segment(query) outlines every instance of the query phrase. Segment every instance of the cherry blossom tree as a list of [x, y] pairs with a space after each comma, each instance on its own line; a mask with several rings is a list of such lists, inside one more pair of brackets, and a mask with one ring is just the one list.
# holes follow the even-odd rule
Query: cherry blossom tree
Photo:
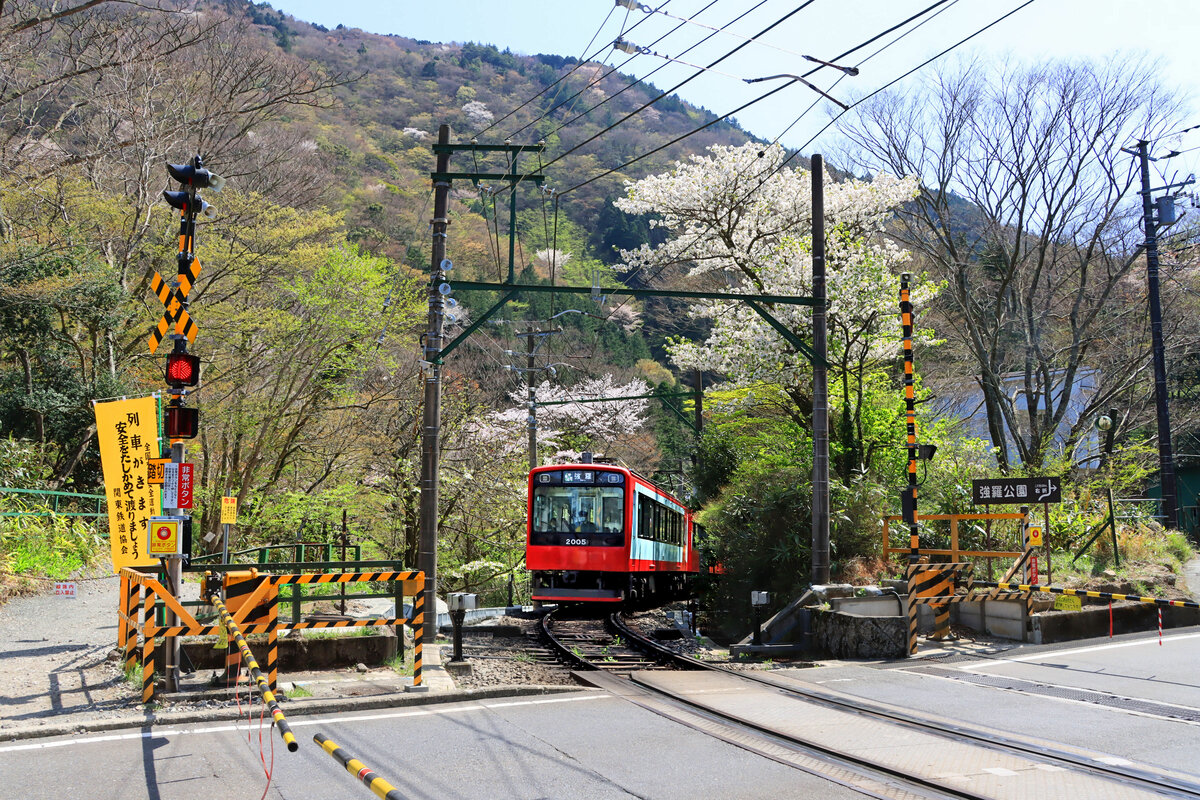
[[[625, 398], [648, 394], [651, 389], [643, 380], [637, 378], [620, 385], [611, 373], [600, 377], [585, 379], [569, 387], [543, 380], [534, 390], [538, 422], [537, 440], [539, 448], [552, 448], [561, 454], [577, 453], [585, 449], [604, 449], [636, 434], [644, 426], [649, 401], [645, 399], [630, 400]], [[495, 413], [489, 418], [475, 421], [475, 434], [492, 442], [500, 442], [508, 453], [524, 453], [526, 424], [528, 414], [526, 388], [511, 391], [510, 398], [517, 406]], [[610, 397], [612, 402], [594, 402]]]
[[[667, 229], [671, 235], [662, 245], [620, 251], [626, 270], [637, 270], [645, 278], [682, 265], [691, 279], [727, 286], [730, 293], [811, 296], [811, 176], [808, 170], [788, 167], [783, 148], [752, 143], [739, 147], [717, 146], [677, 164], [672, 171], [626, 184], [626, 196], [614, 204], [628, 214], [656, 214], [650, 225]], [[880, 173], [872, 180], [825, 181], [828, 352], [839, 471], [844, 479], [867, 469], [881, 437], [865, 410], [871, 393], [885, 388], [878, 379], [885, 364], [899, 350], [898, 279], [910, 257], [883, 234], [897, 207], [917, 195], [916, 180]], [[802, 430], [811, 427], [811, 367], [806, 358], [742, 302], [724, 301], [692, 305], [691, 315], [711, 320], [711, 332], [703, 342], [673, 340], [668, 348], [672, 361], [681, 368], [700, 369], [725, 376], [728, 387], [771, 387], [757, 396], [786, 397], [784, 410]], [[803, 338], [811, 338], [811, 311], [805, 306], [774, 304], [768, 310], [778, 321]], [[915, 303], [927, 302], [935, 288], [919, 281], [913, 293]]]

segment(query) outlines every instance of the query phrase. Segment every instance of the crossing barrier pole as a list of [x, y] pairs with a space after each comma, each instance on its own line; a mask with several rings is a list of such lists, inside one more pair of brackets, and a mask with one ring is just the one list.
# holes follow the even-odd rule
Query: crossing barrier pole
[[298, 749], [298, 744], [284, 716], [245, 639], [219, 595], [215, 593], [210, 596], [210, 603], [218, 610], [221, 620], [236, 643], [251, 677], [255, 682], [289, 751], [294, 752]]
[[313, 738], [323, 749], [341, 763], [348, 772], [356, 777], [372, 791], [375, 795], [383, 800], [405, 800], [404, 796], [387, 781], [378, 775], [360, 761], [354, 758], [332, 741], [318, 732]]
[[412, 626], [414, 631], [414, 651], [413, 686], [422, 686], [422, 673], [424, 626], [424, 597], [425, 593], [422, 589], [414, 597]]
[[1179, 600], [1085, 590], [1080, 590], [1036, 584], [1022, 584], [1006, 582], [998, 582], [976, 581], [973, 585], [1024, 592], [1041, 592], [1099, 599], [1111, 601], [1127, 601], [1152, 604], [1162, 607], [1175, 607], [1200, 609], [1200, 602], [1193, 601]]
[[268, 642], [267, 668], [269, 688], [273, 691], [277, 691], [278, 655], [278, 593], [274, 592], [267, 608]]
[[124, 575], [120, 575], [119, 596], [118, 627], [117, 646], [118, 650], [124, 651], [126, 647], [128, 636], [127, 619], [129, 610], [128, 603], [128, 587], [129, 583], [128, 578]]

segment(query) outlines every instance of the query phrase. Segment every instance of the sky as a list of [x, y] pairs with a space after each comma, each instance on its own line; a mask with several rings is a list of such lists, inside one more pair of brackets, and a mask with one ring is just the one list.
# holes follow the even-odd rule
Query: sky
[[[743, 79], [806, 72], [814, 66], [801, 55], [830, 59], [930, 5], [931, 0], [648, 0], [661, 11], [695, 21], [691, 23], [616, 6], [611, 0], [445, 0], [433, 4], [411, 0], [272, 0], [273, 6], [303, 21], [439, 42], [482, 42], [517, 52], [590, 56], [614, 66], [631, 57], [610, 48], [617, 36], [658, 53], [705, 66], [786, 15], [796, 13], [708, 73], [677, 90], [685, 100], [723, 115], [781, 84], [781, 80], [746, 85]], [[1036, 0], [923, 70], [955, 58], [1042, 60], [1058, 58], [1107, 58], [1118, 53], [1144, 55], [1156, 65], [1161, 83], [1189, 97], [1184, 125], [1200, 125], [1200, 0]], [[891, 43], [859, 66], [859, 75], [850, 77], [824, 68], [810, 79], [837, 99], [849, 103], [887, 83], [1022, 4], [1026, 0], [951, 0], [929, 14], [922, 26], [904, 28], [853, 55], [847, 67]], [[819, 95], [798, 83], [734, 115], [741, 126], [759, 136], [800, 150], [806, 155], [837, 146], [836, 127], [821, 133], [835, 107], [824, 99], [804, 114]], [[638, 55], [620, 71], [647, 78], [661, 89], [670, 88], [696, 71], [652, 55]], [[1200, 173], [1200, 148], [1157, 164], [1161, 175]], [[1200, 129], [1157, 144], [1157, 154], [1200, 147]], [[683, 55], [682, 51], [714, 32], [695, 23], [727, 29]], [[498, 116], [510, 109], [491, 109]]]

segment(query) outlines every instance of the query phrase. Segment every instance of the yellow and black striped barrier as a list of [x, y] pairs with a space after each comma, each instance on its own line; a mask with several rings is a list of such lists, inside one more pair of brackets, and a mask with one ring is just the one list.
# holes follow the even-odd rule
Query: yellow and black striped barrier
[[1105, 600], [1128, 601], [1166, 606], [1189, 608], [1200, 608], [1200, 603], [1193, 601], [1178, 600], [1085, 590], [1080, 590], [1035, 584], [1024, 584], [1001, 582], [974, 581], [973, 586], [978, 586], [1014, 590], [1022, 592], [1042, 592]]
[[[268, 689], [275, 692], [278, 670], [278, 636], [281, 630], [414, 626], [414, 686], [422, 686], [423, 602], [424, 573], [419, 571], [360, 572], [267, 575], [252, 568], [245, 572], [231, 573], [224, 577], [208, 574], [202, 587], [202, 596], [209, 596], [224, 589], [229, 596], [222, 607], [226, 616], [237, 625], [242, 635], [267, 634], [267, 672]], [[161, 641], [183, 636], [219, 635], [227, 625], [201, 623], [155, 577], [130, 568], [123, 568], [120, 573], [117, 646], [124, 655], [126, 669], [132, 669], [137, 660], [138, 634], [142, 633], [143, 702], [150, 703], [155, 697], [155, 645]], [[278, 586], [293, 584], [339, 584], [396, 580], [397, 594], [414, 597], [413, 618], [397, 617], [358, 620], [319, 620], [281, 625], [278, 618]], [[157, 612], [164, 607], [176, 613], [179, 624], [164, 627], [157, 624]]]
[[335, 743], [323, 735], [319, 733], [314, 735], [313, 739], [324, 750], [340, 762], [347, 771], [354, 775], [382, 800], [405, 800], [403, 795], [388, 782], [358, 760], [349, 755]]
[[294, 752], [298, 749], [298, 744], [279, 706], [271, 689], [263, 675], [240, 630], [218, 594], [212, 594], [209, 601], [217, 610], [223, 623], [236, 643], [249, 673], [258, 686], [263, 699], [271, 713], [274, 723], [279, 729], [281, 735], [289, 751]]

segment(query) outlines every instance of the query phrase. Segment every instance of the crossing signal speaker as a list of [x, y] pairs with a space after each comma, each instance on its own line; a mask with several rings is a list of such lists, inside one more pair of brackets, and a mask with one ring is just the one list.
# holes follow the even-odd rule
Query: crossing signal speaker
[[165, 409], [164, 420], [164, 429], [166, 437], [170, 439], [192, 439], [198, 435], [199, 417], [199, 411], [195, 408], [188, 408], [181, 405], [170, 405]]
[[202, 167], [197, 167], [192, 164], [173, 164], [167, 163], [167, 171], [173, 179], [185, 185], [191, 184], [198, 188], [210, 188], [214, 191], [220, 192], [226, 183], [224, 178]]

